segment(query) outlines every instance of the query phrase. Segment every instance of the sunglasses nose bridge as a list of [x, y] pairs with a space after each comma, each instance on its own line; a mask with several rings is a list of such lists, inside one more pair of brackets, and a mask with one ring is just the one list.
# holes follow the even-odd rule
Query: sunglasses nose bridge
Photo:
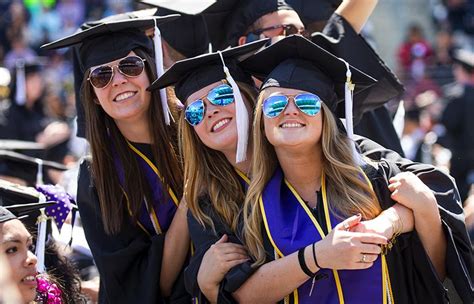
[[283, 114], [286, 115], [298, 115], [299, 111], [299, 110], [295, 102], [295, 97], [293, 96], [287, 96], [287, 102], [286, 106], [283, 111]]

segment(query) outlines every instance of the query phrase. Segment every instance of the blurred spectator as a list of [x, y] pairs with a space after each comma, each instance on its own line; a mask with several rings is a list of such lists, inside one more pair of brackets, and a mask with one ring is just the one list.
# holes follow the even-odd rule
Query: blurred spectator
[[452, 58], [454, 50], [457, 48], [454, 42], [451, 32], [447, 30], [441, 30], [436, 33], [435, 56], [434, 61], [434, 65], [429, 69], [429, 73], [431, 77], [439, 86], [443, 86], [450, 83], [454, 82], [454, 76], [452, 72], [452, 65], [453, 61]]
[[467, 197], [470, 186], [474, 183], [474, 121], [473, 117], [474, 113], [474, 53], [466, 50], [458, 50], [455, 54], [454, 58], [455, 62], [453, 69], [456, 81], [456, 86], [451, 89], [452, 93], [448, 96], [449, 100], [442, 117], [442, 122], [446, 129], [447, 133], [447, 140], [445, 144], [452, 151], [451, 168], [451, 174], [456, 180], [462, 200], [463, 202]]
[[11, 71], [13, 71], [17, 62], [22, 59], [26, 61], [30, 61], [34, 59], [37, 55], [34, 50], [33, 50], [27, 45], [27, 41], [20, 30], [12, 39], [11, 42], [11, 50], [6, 54], [4, 62], [5, 66]]
[[433, 54], [433, 50], [430, 43], [425, 39], [422, 28], [417, 24], [411, 24], [408, 29], [405, 41], [401, 45], [398, 50], [399, 72], [402, 80], [418, 80], [424, 77], [426, 66], [432, 58]]

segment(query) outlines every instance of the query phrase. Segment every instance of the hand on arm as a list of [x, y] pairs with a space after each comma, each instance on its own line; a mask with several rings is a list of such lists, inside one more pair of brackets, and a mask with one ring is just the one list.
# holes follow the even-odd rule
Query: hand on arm
[[391, 198], [413, 211], [414, 219], [414, 226], [427, 253], [437, 272], [442, 281], [445, 276], [446, 239], [443, 231], [440, 214], [439, 213], [436, 199], [431, 190], [414, 174], [409, 172], [402, 172], [393, 177], [389, 181], [389, 189], [392, 193]]
[[[337, 225], [325, 238], [314, 245], [317, 262], [322, 268], [341, 269], [363, 269], [371, 267], [380, 252], [380, 244], [387, 244], [387, 238], [373, 233], [356, 233], [346, 230], [360, 222], [360, 214], [349, 218]], [[239, 302], [244, 303], [274, 303], [280, 300], [297, 288], [309, 279], [309, 276], [304, 273], [300, 266], [298, 259], [298, 251], [289, 255], [263, 265], [233, 294], [234, 298]], [[304, 252], [305, 262], [311, 272], [315, 273], [320, 270], [316, 265], [312, 251], [312, 244], [305, 248]], [[366, 255], [366, 262], [361, 262], [362, 254]]]
[[160, 287], [161, 291], [164, 296], [170, 296], [172, 288], [177, 277], [182, 269], [189, 250], [190, 240], [187, 222], [187, 206], [183, 199], [180, 203], [169, 228], [166, 233], [164, 246], [160, 277]]
[[199, 287], [202, 292], [211, 303], [216, 303], [217, 301], [219, 286], [224, 277], [229, 270], [235, 266], [244, 262], [248, 261], [249, 258], [245, 249], [242, 245], [227, 242], [228, 238], [227, 235], [223, 235], [219, 240], [206, 251], [202, 260], [197, 277]]

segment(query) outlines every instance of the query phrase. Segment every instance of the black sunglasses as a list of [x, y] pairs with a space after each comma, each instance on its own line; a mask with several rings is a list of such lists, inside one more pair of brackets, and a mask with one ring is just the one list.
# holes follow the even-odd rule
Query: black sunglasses
[[[250, 32], [246, 35], [247, 40], [245, 41], [248, 43], [254, 41], [261, 40], [260, 35], [264, 34], [265, 36], [264, 32], [272, 30], [281, 29], [281, 31], [277, 33], [279, 34], [273, 36], [287, 36], [295, 34], [299, 34], [307, 38], [310, 36], [308, 32], [304, 29], [299, 28], [292, 24], [278, 24], [280, 25], [276, 25], [260, 29]], [[267, 38], [271, 38], [273, 37], [264, 36]]]

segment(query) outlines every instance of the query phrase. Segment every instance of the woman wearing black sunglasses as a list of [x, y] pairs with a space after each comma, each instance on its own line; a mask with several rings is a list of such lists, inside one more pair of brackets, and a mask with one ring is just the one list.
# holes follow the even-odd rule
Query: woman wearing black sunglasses
[[106, 22], [50, 44], [47, 48], [57, 48], [81, 43], [78, 50], [80, 61], [85, 71], [81, 98], [85, 111], [87, 138], [91, 146], [92, 158], [81, 165], [77, 200], [86, 236], [101, 277], [101, 303], [161, 303], [168, 299], [173, 302], [190, 302], [178, 278], [187, 255], [189, 243], [185, 204], [178, 204], [182, 194], [182, 171], [176, 151], [176, 131], [174, 125], [169, 124], [169, 110], [164, 91], [148, 92], [147, 88], [156, 77], [161, 65], [155, 63], [160, 57], [161, 46], [146, 35], [145, 30], [155, 27], [155, 36], [158, 36], [156, 25], [172, 19], [176, 16], [145, 18]]

